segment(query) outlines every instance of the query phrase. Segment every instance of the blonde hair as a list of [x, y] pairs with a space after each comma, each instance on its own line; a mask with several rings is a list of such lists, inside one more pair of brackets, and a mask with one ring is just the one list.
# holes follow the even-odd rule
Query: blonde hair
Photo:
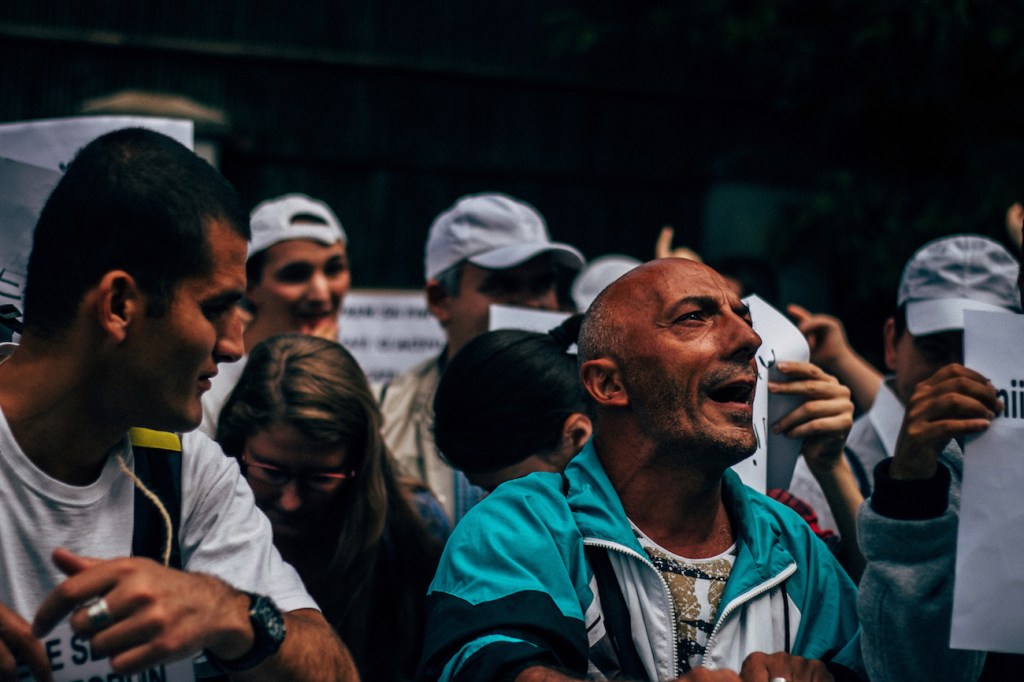
[[[347, 465], [357, 473], [344, 485], [336, 507], [331, 512], [341, 529], [328, 566], [319, 585], [306, 583], [309, 590], [354, 653], [359, 653], [371, 604], [372, 586], [386, 535], [401, 537], [406, 549], [429, 555], [434, 542], [403, 495], [395, 476], [395, 468], [380, 432], [382, 417], [366, 378], [355, 359], [337, 343], [307, 335], [285, 334], [268, 338], [253, 348], [244, 371], [220, 414], [216, 438], [227, 454], [239, 458], [250, 435], [274, 425], [289, 425], [307, 437], [322, 443], [344, 447], [348, 453]], [[401, 586], [391, 585], [392, 590], [399, 591]]]

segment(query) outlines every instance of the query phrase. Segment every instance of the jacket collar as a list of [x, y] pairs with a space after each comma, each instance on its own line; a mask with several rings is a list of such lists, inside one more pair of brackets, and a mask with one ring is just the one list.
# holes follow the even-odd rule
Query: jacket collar
[[[795, 561], [777, 540], [786, 530], [778, 519], [778, 504], [744, 485], [731, 468], [723, 475], [723, 492], [725, 503], [737, 536], [738, 554], [733, 574], [728, 583], [724, 597], [741, 594], [776, 575]], [[646, 556], [632, 530], [620, 500], [601, 464], [591, 439], [565, 469], [565, 475], [568, 485], [567, 500], [584, 539], [612, 542]]]

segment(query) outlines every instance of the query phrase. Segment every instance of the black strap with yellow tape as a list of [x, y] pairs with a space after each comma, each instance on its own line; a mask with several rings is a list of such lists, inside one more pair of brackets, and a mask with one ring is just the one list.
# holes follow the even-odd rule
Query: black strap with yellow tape
[[[182, 565], [178, 534], [181, 514], [181, 441], [177, 434], [133, 427], [129, 432], [133, 453], [135, 474], [163, 503], [172, 521], [172, 540], [169, 567], [181, 569]], [[166, 542], [165, 524], [158, 510], [142, 491], [136, 488], [132, 548], [132, 556], [143, 556], [161, 562]]]

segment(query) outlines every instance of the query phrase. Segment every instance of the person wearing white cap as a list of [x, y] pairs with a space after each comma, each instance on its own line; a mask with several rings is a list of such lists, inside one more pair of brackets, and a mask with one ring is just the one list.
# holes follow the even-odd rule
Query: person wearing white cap
[[544, 219], [533, 206], [501, 193], [482, 193], [462, 197], [435, 219], [429, 231], [425, 257], [426, 296], [430, 311], [445, 330], [447, 344], [443, 352], [400, 375], [382, 389], [381, 405], [384, 416], [383, 435], [405, 474], [427, 484], [433, 491], [452, 520], [457, 520], [477, 498], [437, 453], [432, 432], [432, 402], [445, 363], [470, 340], [488, 330], [490, 305], [499, 304], [556, 310], [555, 264], [578, 270], [585, 264], [582, 254], [572, 246], [551, 241]]
[[[962, 361], [963, 315], [964, 310], [1021, 311], [1017, 282], [1018, 262], [1002, 245], [984, 236], [963, 234], [937, 239], [922, 246], [905, 265], [898, 291], [896, 312], [884, 325], [885, 362], [892, 375], [883, 382], [869, 411], [855, 421], [847, 441], [847, 459], [858, 479], [862, 494], [867, 498], [874, 486], [874, 469], [880, 462], [893, 455], [906, 406], [919, 383], [947, 364]], [[821, 488], [802, 462], [795, 472], [790, 491], [811, 505], [817, 513], [821, 527], [836, 530], [837, 525]]]
[[[336, 341], [338, 336], [338, 317], [343, 299], [350, 287], [351, 277], [347, 252], [347, 236], [334, 212], [323, 202], [303, 194], [288, 194], [259, 203], [250, 215], [251, 239], [248, 246], [246, 269], [247, 281], [245, 304], [253, 317], [244, 330], [245, 349], [250, 349], [266, 338], [283, 333], [302, 333]], [[238, 380], [246, 363], [246, 355], [241, 360], [225, 368], [216, 378], [211, 389], [203, 397], [203, 422], [201, 428], [211, 438], [215, 437], [218, 414]]]
[[[861, 583], [858, 608], [863, 628], [863, 651], [870, 679], [908, 682], [942, 680], [982, 681], [1019, 679], [1024, 663], [1024, 655], [951, 649], [949, 645], [961, 490], [965, 455], [959, 444], [964, 436], [983, 432], [1004, 408], [990, 379], [962, 365], [959, 354], [930, 374], [924, 374], [904, 403], [907, 411], [895, 425], [898, 434], [891, 458], [883, 460], [874, 471], [874, 494], [858, 511], [858, 536], [867, 564]], [[951, 330], [959, 338], [965, 309], [1021, 311], [1024, 276], [1016, 260], [999, 245], [981, 237], [959, 236], [927, 244], [908, 264], [899, 298], [906, 306], [907, 336], [926, 340]], [[973, 575], [970, 580], [985, 581], [986, 575]]]
[[579, 273], [572, 283], [571, 294], [577, 310], [584, 313], [600, 292], [610, 284], [629, 271], [640, 265], [641, 261], [630, 256], [615, 254], [609, 254], [591, 260]]

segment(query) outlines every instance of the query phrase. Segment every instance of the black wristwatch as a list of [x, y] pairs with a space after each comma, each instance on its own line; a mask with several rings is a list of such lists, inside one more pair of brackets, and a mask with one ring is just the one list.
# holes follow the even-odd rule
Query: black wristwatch
[[251, 648], [242, 657], [231, 660], [224, 660], [207, 650], [205, 654], [210, 663], [226, 672], [241, 672], [253, 668], [277, 652], [285, 638], [286, 632], [285, 622], [281, 613], [270, 597], [250, 593], [246, 593], [250, 598], [249, 615], [250, 623], [253, 629], [254, 639]]

